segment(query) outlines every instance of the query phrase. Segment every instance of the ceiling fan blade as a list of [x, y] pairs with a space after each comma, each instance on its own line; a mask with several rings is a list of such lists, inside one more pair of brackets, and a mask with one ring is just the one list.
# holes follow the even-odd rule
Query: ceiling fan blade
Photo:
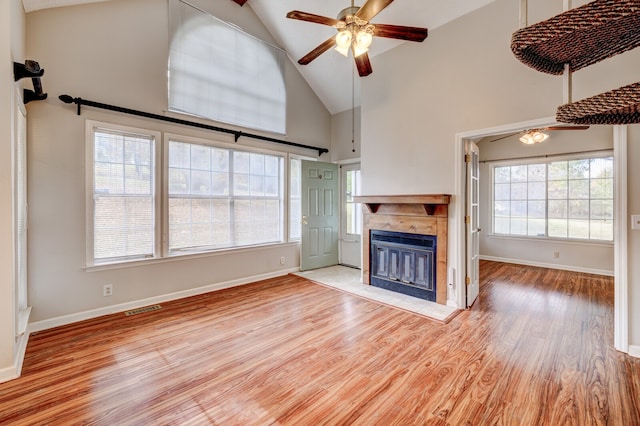
[[336, 26], [340, 21], [336, 19], [322, 16], [300, 11], [294, 10], [289, 12], [286, 16], [287, 18], [292, 19], [300, 20], [320, 24], [331, 26]]
[[509, 133], [505, 135], [489, 140], [487, 141], [490, 142], [496, 142], [513, 136], [516, 135], [522, 132], [517, 132], [513, 133]]
[[371, 64], [367, 53], [366, 52], [362, 54], [354, 57], [355, 63], [360, 77], [365, 77], [369, 75], [373, 72]]
[[380, 24], [374, 24], [374, 30], [373, 35], [379, 37], [399, 39], [417, 42], [421, 42], [425, 40], [428, 34], [428, 29], [426, 28], [404, 26]]
[[578, 126], [552, 126], [543, 128], [540, 130], [547, 130], [551, 131], [558, 130], [584, 130], [589, 129], [590, 126], [586, 125], [580, 125]]
[[323, 53], [331, 48], [336, 45], [335, 36], [333, 36], [318, 46], [298, 61], [299, 65], [306, 65], [315, 59]]
[[249, 0], [233, 0], [233, 1], [241, 6], [242, 6]]
[[365, 21], [369, 21], [379, 13], [391, 3], [394, 1], [392, 0], [367, 0], [364, 5], [360, 8], [356, 14], [357, 17]]

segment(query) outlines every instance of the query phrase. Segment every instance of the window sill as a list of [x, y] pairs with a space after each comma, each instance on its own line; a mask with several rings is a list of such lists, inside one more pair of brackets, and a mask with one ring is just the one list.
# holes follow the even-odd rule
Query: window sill
[[557, 244], [576, 245], [587, 245], [609, 247], [613, 247], [614, 242], [577, 239], [565, 239], [549, 237], [528, 236], [522, 235], [523, 236], [492, 234], [487, 234], [487, 238], [507, 240], [528, 241], [544, 242]]
[[300, 241], [290, 241], [292, 242], [270, 244], [215, 250], [204, 252], [186, 252], [169, 255], [165, 257], [159, 257], [121, 261], [109, 263], [103, 263], [91, 265], [87, 265], [82, 268], [85, 272], [94, 272], [135, 267], [146, 266], [171, 262], [191, 260], [200, 258], [213, 257], [238, 253], [258, 251], [275, 248], [300, 245]]

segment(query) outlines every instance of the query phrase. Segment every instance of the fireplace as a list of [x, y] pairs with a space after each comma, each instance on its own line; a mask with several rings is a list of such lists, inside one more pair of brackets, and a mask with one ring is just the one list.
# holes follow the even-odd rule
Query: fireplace
[[370, 284], [374, 286], [436, 302], [436, 271], [435, 257], [437, 249], [437, 236], [421, 235], [399, 232], [371, 230], [370, 235]]
[[447, 301], [447, 281], [448, 207], [451, 196], [446, 194], [422, 195], [356, 196], [355, 201], [364, 204], [367, 208], [363, 210], [362, 259], [363, 283], [385, 288], [445, 305]]

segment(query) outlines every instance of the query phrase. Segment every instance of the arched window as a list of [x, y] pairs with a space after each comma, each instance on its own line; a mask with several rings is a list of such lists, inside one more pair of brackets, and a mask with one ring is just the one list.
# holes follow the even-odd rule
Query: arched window
[[170, 30], [171, 40], [169, 56], [169, 110], [185, 113], [239, 126], [282, 134], [286, 134], [286, 96], [284, 72], [284, 52], [193, 6], [180, 0], [172, 0], [170, 4]]

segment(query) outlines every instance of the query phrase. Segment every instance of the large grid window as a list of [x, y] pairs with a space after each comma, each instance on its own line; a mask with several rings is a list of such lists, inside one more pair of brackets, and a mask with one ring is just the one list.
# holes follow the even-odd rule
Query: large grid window
[[497, 165], [493, 166], [493, 230], [494, 234], [588, 240], [613, 241], [613, 157], [608, 155], [591, 158], [584, 158], [522, 164]]
[[[176, 255], [208, 252], [221, 249], [280, 243], [286, 240], [285, 209], [287, 205], [285, 198], [286, 154], [251, 148], [241, 149], [225, 144], [214, 144], [205, 140], [166, 134], [163, 142], [162, 133], [87, 120], [87, 266], [96, 266]], [[299, 179], [295, 178], [298, 185], [294, 199], [299, 198]]]
[[152, 257], [155, 252], [155, 210], [154, 206], [155, 158], [155, 136], [147, 134], [137, 134], [107, 129], [94, 128], [92, 132], [91, 150], [92, 158], [91, 178], [92, 196], [91, 202], [92, 216], [92, 252], [90, 256], [93, 262], [105, 262], [126, 259]]
[[282, 156], [261, 153], [240, 151], [174, 140], [170, 140], [168, 150], [168, 203], [169, 251], [218, 249], [279, 242], [283, 241], [283, 217], [284, 196], [283, 186], [284, 160]]

